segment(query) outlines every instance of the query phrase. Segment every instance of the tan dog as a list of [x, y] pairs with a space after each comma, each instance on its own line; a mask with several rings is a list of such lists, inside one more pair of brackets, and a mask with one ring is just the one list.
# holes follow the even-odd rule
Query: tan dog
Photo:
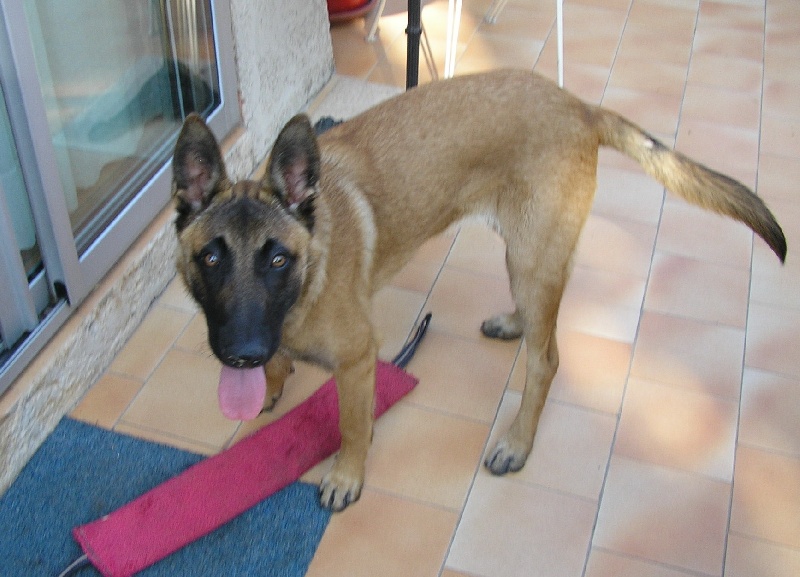
[[507, 434], [490, 453], [485, 464], [496, 475], [521, 469], [529, 453], [548, 390], [557, 368], [556, 319], [578, 237], [593, 203], [599, 146], [611, 146], [638, 161], [647, 173], [689, 202], [742, 221], [766, 241], [783, 261], [787, 246], [780, 227], [762, 201], [745, 187], [670, 150], [617, 114], [583, 103], [547, 80], [526, 71], [501, 71], [429, 84], [396, 97], [328, 131], [317, 140], [306, 116], [292, 118], [276, 140], [263, 181], [229, 182], [215, 138], [196, 115], [186, 119], [174, 156], [174, 192], [178, 214], [176, 225], [180, 243], [179, 270], [207, 318], [210, 345], [224, 366], [220, 384], [221, 409], [232, 418], [253, 418], [264, 404], [265, 388], [269, 388], [268, 407], [278, 398], [293, 358], [309, 359], [331, 369], [338, 383], [342, 445], [337, 460], [321, 486], [321, 504], [337, 511], [359, 498], [371, 433], [377, 346], [370, 317], [372, 295], [398, 272], [423, 242], [471, 214], [485, 217], [507, 242], [506, 259], [516, 311], [487, 320], [481, 330], [490, 337], [526, 339], [527, 373], [521, 409]]

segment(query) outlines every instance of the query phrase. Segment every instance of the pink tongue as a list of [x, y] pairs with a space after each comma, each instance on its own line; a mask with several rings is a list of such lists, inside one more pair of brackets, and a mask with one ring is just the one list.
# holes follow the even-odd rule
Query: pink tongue
[[218, 392], [219, 405], [223, 414], [228, 418], [234, 420], [250, 420], [256, 418], [260, 413], [263, 407], [266, 394], [266, 379], [263, 366], [251, 369], [239, 369], [223, 366], [221, 371]]

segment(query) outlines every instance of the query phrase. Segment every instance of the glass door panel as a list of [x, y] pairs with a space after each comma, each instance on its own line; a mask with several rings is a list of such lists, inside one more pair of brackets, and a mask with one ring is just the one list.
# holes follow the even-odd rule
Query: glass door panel
[[60, 180], [78, 252], [82, 254], [124, 208], [171, 155], [173, 139], [183, 119], [191, 110], [207, 114], [220, 104], [210, 6], [205, 0], [84, 0], [80, 3], [27, 0], [25, 7]]
[[4, 196], [5, 205], [10, 216], [14, 234], [14, 238], [22, 259], [25, 272], [30, 280], [41, 267], [41, 260], [33, 217], [24, 180], [5, 103], [5, 95], [0, 85], [0, 190]]

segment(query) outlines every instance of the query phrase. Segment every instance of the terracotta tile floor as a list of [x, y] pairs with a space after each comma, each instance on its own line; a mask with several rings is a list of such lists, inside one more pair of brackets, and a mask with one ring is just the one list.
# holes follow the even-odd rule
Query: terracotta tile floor
[[[565, 0], [565, 86], [590, 101], [616, 108], [678, 148], [754, 186], [769, 202], [788, 235], [790, 252], [783, 268], [763, 244], [742, 227], [672, 200], [627, 159], [603, 151], [596, 204], [582, 239], [560, 318], [562, 365], [553, 385], [530, 461], [523, 471], [498, 479], [481, 468], [482, 455], [510, 421], [520, 401], [525, 357], [517, 342], [494, 342], [479, 336], [481, 318], [510, 307], [502, 244], [494, 234], [472, 224], [431, 241], [376, 301], [375, 312], [384, 337], [383, 356], [393, 354], [423, 310], [435, 314], [431, 332], [409, 369], [422, 378], [418, 389], [378, 423], [363, 497], [355, 507], [333, 517], [307, 575], [316, 576], [670, 576], [786, 577], [800, 575], [800, 215], [800, 3], [793, 0]], [[206, 349], [204, 322], [176, 281], [154, 305], [142, 327], [73, 415], [123, 432], [211, 455], [299, 402], [328, 377], [322, 371], [301, 364], [275, 413], [245, 426], [221, 417], [214, 398], [219, 366]], [[529, 67], [555, 77], [555, 0], [510, 0], [495, 26], [482, 22], [489, 0], [464, 0], [456, 74], [505, 66]], [[377, 43], [365, 44], [363, 19], [332, 29], [338, 86], [369, 92], [358, 80], [405, 86], [405, 13], [397, 0], [388, 3]], [[443, 67], [447, 1], [426, 4], [422, 15], [440, 71]], [[312, 482], [322, 477], [327, 462], [305, 475]], [[421, 82], [431, 79], [423, 64]]]

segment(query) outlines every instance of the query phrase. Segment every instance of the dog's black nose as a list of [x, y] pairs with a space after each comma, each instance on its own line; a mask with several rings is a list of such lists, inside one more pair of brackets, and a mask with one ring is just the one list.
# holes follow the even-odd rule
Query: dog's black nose
[[253, 368], [264, 365], [267, 360], [264, 356], [258, 355], [259, 356], [238, 355], [236, 356], [230, 355], [225, 357], [225, 363], [234, 368]]

